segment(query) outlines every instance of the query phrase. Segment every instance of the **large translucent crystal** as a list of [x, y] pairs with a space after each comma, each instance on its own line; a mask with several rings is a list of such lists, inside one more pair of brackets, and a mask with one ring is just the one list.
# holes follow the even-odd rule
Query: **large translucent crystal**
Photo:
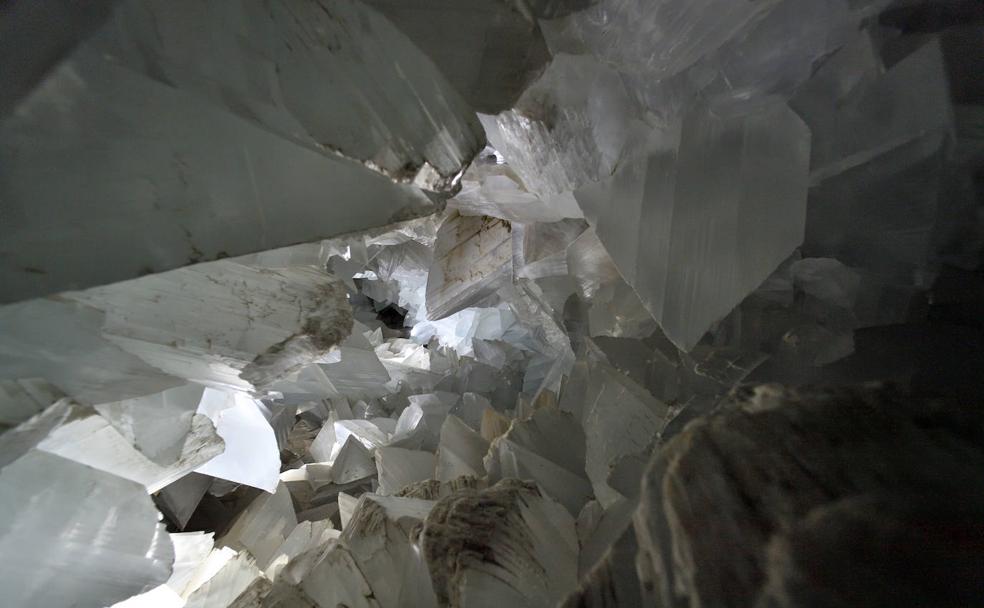
[[668, 338], [685, 351], [693, 347], [712, 324], [727, 314], [742, 298], [753, 290], [803, 241], [810, 135], [802, 121], [782, 103], [772, 102], [750, 114], [722, 117], [697, 109], [687, 114], [679, 128], [655, 136], [648, 156], [625, 167], [610, 180], [580, 189], [575, 195], [627, 282], [633, 286]]
[[106, 606], [164, 583], [170, 575], [174, 554], [170, 538], [159, 521], [160, 517], [144, 487], [131, 481], [42, 451], [31, 450], [0, 471], [0, 510], [4, 515], [0, 528], [0, 574], [6, 602], [13, 606], [60, 606], [81, 605]]
[[[364, 3], [351, 0], [323, 0], [301, 3], [277, 3], [264, 10], [248, 2], [231, 2], [218, 6], [180, 7], [168, 1], [127, 2], [117, 13], [115, 26], [93, 39], [93, 46], [106, 55], [108, 61], [132, 68], [147, 77], [191, 93], [303, 147], [330, 154], [339, 153], [393, 177], [433, 189], [446, 189], [483, 144], [477, 120], [431, 62], [388, 20]], [[365, 104], [358, 120], [352, 120], [348, 109], [354, 104]], [[344, 24], [361, 23], [357, 33]]]
[[366, 0], [368, 4], [384, 15], [430, 57], [438, 68], [476, 110], [489, 113], [509, 108], [528, 83], [549, 60], [549, 54], [535, 18], [522, 4], [488, 0], [428, 0], [424, 1], [388, 0]]
[[549, 200], [583, 185], [609, 176], [616, 168], [624, 153], [624, 149], [640, 126], [638, 108], [616, 72], [590, 56], [562, 54], [555, 57], [542, 76], [526, 90], [513, 108], [494, 116], [481, 116], [489, 141], [521, 179], [530, 192]]
[[70, 294], [72, 299], [107, 312], [104, 330], [107, 339], [159, 369], [197, 382], [247, 390], [273, 382], [320, 358], [349, 334], [352, 315], [340, 282], [312, 267], [269, 270], [223, 260]]
[[[811, 256], [835, 257], [852, 266], [868, 269], [897, 284], [922, 286], [932, 271], [935, 226], [939, 217], [946, 217], [947, 206], [955, 195], [947, 186], [946, 164], [953, 135], [953, 115], [940, 46], [936, 41], [925, 44], [880, 76], [877, 60], [851, 61], [854, 57], [864, 56], [865, 46], [845, 48], [845, 58], [834, 57], [829, 67], [806, 85], [793, 104], [817, 134], [813, 149], [812, 178], [804, 253]], [[883, 323], [901, 320], [884, 317]]]
[[[89, 404], [105, 403], [152, 394], [186, 384], [182, 380], [153, 367], [109, 341], [102, 333], [106, 314], [90, 307], [71, 302], [40, 299], [0, 307], [0, 375], [8, 379], [41, 377], [78, 401]], [[60, 344], [58, 356], [54, 358], [45, 344]]]
[[774, 7], [781, 0], [768, 0], [760, 2], [732, 2], [728, 0], [655, 0], [602, 0], [593, 6], [562, 19], [550, 29], [549, 43], [553, 50], [589, 49], [603, 59], [630, 73], [644, 73], [655, 79], [672, 75], [688, 67], [700, 58], [718, 48], [748, 24]]
[[[6, 302], [131, 278], [198, 262], [331, 236], [433, 211], [435, 205], [415, 187], [394, 185], [392, 180], [436, 190], [450, 190], [469, 161], [484, 146], [484, 136], [475, 115], [429, 60], [383, 17], [361, 2], [346, 0], [273, 4], [268, 11], [247, 1], [190, 7], [162, 1], [121, 1], [113, 19], [49, 74], [0, 125], [0, 197], [4, 211], [0, 301]], [[362, 23], [357, 34], [342, 23]], [[131, 238], [137, 226], [142, 238]]]

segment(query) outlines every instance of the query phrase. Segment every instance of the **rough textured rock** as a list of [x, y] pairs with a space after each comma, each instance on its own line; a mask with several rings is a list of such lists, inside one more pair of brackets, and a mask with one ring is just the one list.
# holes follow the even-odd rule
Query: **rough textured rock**
[[455, 607], [515, 606], [523, 608], [554, 605], [573, 588], [576, 580], [577, 544], [573, 520], [559, 504], [541, 494], [534, 484], [515, 480], [505, 480], [485, 490], [461, 490], [439, 501], [425, 521], [420, 537], [420, 547], [427, 562], [438, 599], [445, 605]]
[[969, 597], [980, 597], [979, 569], [984, 560], [981, 519], [984, 514], [984, 417], [979, 409], [917, 398], [881, 385], [855, 388], [798, 391], [765, 385], [742, 393], [737, 404], [689, 426], [661, 450], [644, 478], [641, 505], [634, 519], [640, 547], [638, 562], [643, 587], [666, 606], [776, 606], [889, 605], [899, 603], [964, 606]]

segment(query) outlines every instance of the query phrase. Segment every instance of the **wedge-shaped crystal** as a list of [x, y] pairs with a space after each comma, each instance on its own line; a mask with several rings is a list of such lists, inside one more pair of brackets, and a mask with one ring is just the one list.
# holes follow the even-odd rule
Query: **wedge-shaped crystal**
[[79, 405], [66, 398], [56, 402], [40, 414], [7, 433], [0, 444], [0, 463], [10, 462], [26, 449], [44, 451], [141, 484], [152, 494], [223, 452], [224, 445], [208, 417], [196, 415], [184, 430], [185, 434], [180, 440], [180, 451], [173, 461], [163, 465], [149, 459], [92, 408]]
[[163, 488], [155, 497], [155, 501], [158, 507], [179, 529], [183, 530], [211, 485], [215, 481], [211, 477], [192, 472]]
[[439, 229], [434, 254], [434, 260], [427, 278], [427, 319], [440, 319], [479, 302], [483, 298], [493, 293], [512, 277], [512, 246], [511, 227], [509, 222], [488, 217], [464, 217], [452, 212]]
[[160, 585], [170, 577], [174, 553], [171, 541], [145, 488], [139, 484], [40, 450], [30, 450], [0, 471], [0, 509], [4, 516], [0, 526], [0, 578], [7, 603], [13, 606], [57, 606], [82, 605], [107, 606]]
[[485, 468], [483, 460], [489, 448], [489, 443], [475, 430], [471, 428], [461, 419], [454, 415], [449, 415], [445, 420], [441, 428], [440, 441], [436, 455], [436, 463], [435, 478], [440, 481], [449, 481], [462, 476], [472, 476], [477, 478], [485, 476]]
[[405, 487], [415, 482], [433, 478], [435, 473], [435, 457], [433, 453], [419, 450], [411, 450], [394, 447], [383, 447], [377, 449], [374, 455], [379, 477], [379, 483], [378, 494], [383, 495], [391, 495], [396, 494]]
[[360, 322], [355, 322], [351, 334], [331, 352], [318, 363], [318, 367], [324, 374], [328, 384], [326, 397], [334, 398], [369, 399], [381, 397], [388, 393], [386, 385], [390, 380], [390, 376], [374, 351], [374, 347], [365, 336], [370, 330]]
[[219, 435], [225, 441], [225, 451], [198, 468], [196, 472], [232, 482], [244, 484], [271, 492], [276, 489], [280, 467], [279, 451], [273, 430], [261, 412], [257, 401], [242, 393], [222, 391], [215, 389], [206, 389], [198, 411], [212, 420]]
[[179, 457], [187, 435], [192, 430], [194, 417], [205, 390], [203, 386], [191, 384], [135, 399], [97, 404], [94, 409], [104, 418], [139, 451], [149, 459], [162, 465], [171, 464]]
[[[78, 401], [91, 405], [157, 393], [186, 383], [180, 379], [155, 368], [109, 341], [102, 332], [106, 316], [98, 310], [72, 302], [40, 299], [0, 307], [0, 376], [8, 379], [41, 377]], [[59, 344], [58, 357], [52, 357], [51, 344]]]
[[[337, 57], [335, 78], [325, 76], [315, 58], [294, 61], [277, 55], [333, 55], [323, 46], [309, 47], [300, 38], [317, 35], [296, 25], [292, 41], [283, 40], [276, 24], [248, 1], [190, 10], [165, 2], [120, 2], [128, 13], [145, 12], [135, 33], [131, 19], [112, 20], [103, 31], [55, 69], [0, 126], [0, 182], [6, 220], [0, 228], [3, 253], [1, 303], [118, 281], [192, 264], [345, 233], [435, 211], [437, 206], [415, 186], [399, 185], [365, 167], [381, 169], [397, 179], [445, 189], [485, 142], [478, 123], [428, 61], [407, 42], [366, 36], [369, 46], [389, 43], [391, 51], [372, 55], [380, 64], [370, 72], [354, 57]], [[396, 38], [403, 36], [359, 2], [328, 2], [363, 14], [374, 28], [382, 22]], [[385, 88], [353, 105], [350, 97], [361, 93], [348, 85]], [[354, 121], [350, 109], [366, 102], [383, 105]], [[125, 43], [128, 49], [105, 48], [113, 35], [142, 37]], [[347, 143], [324, 132], [345, 124]], [[335, 24], [312, 3], [303, 3], [320, 20]], [[258, 60], [256, 44], [268, 46], [266, 60]], [[287, 5], [280, 3], [276, 12], [282, 27]], [[338, 150], [356, 157], [367, 166], [339, 157]], [[233, 22], [249, 30], [242, 39]], [[377, 67], [394, 77], [378, 78]], [[400, 68], [411, 80], [392, 74]]]
[[354, 437], [350, 435], [346, 440], [331, 466], [331, 476], [334, 483], [341, 485], [351, 483], [377, 474], [377, 469], [370, 450]]
[[297, 521], [289, 492], [284, 484], [280, 483], [273, 494], [264, 493], [259, 496], [238, 516], [229, 529], [218, 542], [220, 545], [248, 551], [256, 561], [257, 568], [265, 569], [275, 557], [277, 551], [297, 525]]
[[[426, 572], [421, 573], [415, 565], [420, 558], [411, 544], [411, 532], [422, 523], [433, 506], [435, 502], [417, 499], [366, 494], [361, 497], [340, 541], [348, 547], [356, 563], [371, 587], [374, 596], [380, 608], [397, 608], [407, 605], [436, 605]], [[407, 603], [406, 598], [426, 598], [429, 592], [430, 602], [413, 604]]]
[[445, 0], [435, 1], [367, 0], [368, 4], [386, 16], [422, 50], [427, 54], [448, 80], [457, 88], [472, 107], [481, 112], [494, 113], [511, 107], [531, 79], [536, 76], [550, 57], [535, 18], [523, 5], [491, 0]]
[[526, 608], [556, 605], [576, 584], [578, 547], [573, 517], [559, 504], [542, 494], [534, 484], [511, 480], [504, 480], [485, 490], [461, 490], [438, 502], [424, 524], [420, 542], [422, 552], [427, 562], [437, 595], [443, 604], [456, 608], [471, 606], [514, 606]]
[[316, 268], [302, 267], [274, 270], [247, 266], [229, 261], [219, 261], [71, 294], [73, 299], [106, 312], [105, 334], [109, 340], [153, 366], [192, 381], [247, 390], [278, 380], [323, 356], [350, 333], [352, 317], [342, 284]]
[[696, 108], [684, 118], [678, 132], [672, 129], [656, 135], [650, 143], [650, 155], [626, 166], [609, 181], [582, 188], [575, 195], [622, 274], [660, 325], [667, 337], [683, 350], [691, 349], [714, 322], [719, 320], [772, 273], [802, 241], [806, 211], [810, 133], [800, 119], [781, 102], [764, 102], [753, 114], [720, 117]]
[[576, 515], [593, 494], [591, 483], [585, 475], [585, 439], [584, 432], [577, 419], [570, 414], [553, 408], [544, 408], [534, 412], [530, 419], [514, 421], [505, 434], [492, 441], [484, 463], [490, 479], [496, 481], [509, 478], [533, 480], [550, 496], [561, 503], [572, 515]]

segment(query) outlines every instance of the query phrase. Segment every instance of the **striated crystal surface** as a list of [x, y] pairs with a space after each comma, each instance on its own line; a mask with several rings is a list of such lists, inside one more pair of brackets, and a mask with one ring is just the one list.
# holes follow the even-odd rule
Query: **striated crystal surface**
[[34, 448], [0, 469], [0, 503], [4, 517], [0, 527], [0, 544], [3, 566], [0, 570], [7, 601], [18, 606], [66, 606], [82, 604], [106, 606], [164, 583], [171, 574], [174, 552], [171, 541], [145, 488], [134, 482]]
[[[693, 347], [707, 330], [756, 287], [802, 242], [806, 211], [810, 133], [800, 119], [783, 104], [772, 103], [749, 115], [723, 118], [697, 110], [686, 116], [678, 132], [666, 133], [654, 142], [655, 151], [606, 182], [577, 191], [578, 200], [627, 282], [633, 286], [668, 338], [685, 351]], [[609, 212], [613, 205], [622, 213]]]
[[368, 0], [367, 4], [379, 11], [411, 39], [415, 46], [425, 52], [447, 79], [473, 108], [481, 112], [492, 113], [510, 108], [528, 84], [549, 60], [549, 54], [535, 18], [523, 4], [493, 0], [442, 0], [438, 1]]

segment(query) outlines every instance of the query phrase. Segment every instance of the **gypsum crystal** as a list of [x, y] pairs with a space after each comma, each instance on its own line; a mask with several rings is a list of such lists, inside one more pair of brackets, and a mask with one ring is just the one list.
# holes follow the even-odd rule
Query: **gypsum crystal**
[[514, 420], [505, 432], [492, 440], [484, 462], [490, 480], [518, 479], [532, 480], [550, 496], [562, 504], [574, 517], [593, 495], [591, 484], [585, 473], [584, 432], [577, 420], [569, 414], [552, 408], [544, 408], [534, 412], [527, 420]]
[[271, 383], [324, 355], [349, 334], [352, 321], [344, 291], [336, 280], [312, 267], [271, 270], [246, 266], [230, 261], [219, 261], [71, 294], [75, 300], [106, 312], [105, 338], [152, 365], [192, 381], [243, 390]]
[[[447, 79], [459, 90], [466, 101], [479, 112], [492, 113], [509, 108], [549, 59], [549, 54], [535, 18], [522, 2], [502, 2], [498, 0], [444, 0], [440, 2], [409, 2], [398, 0], [368, 0], [368, 4], [384, 15], [413, 41], [416, 46], [425, 52]], [[447, 48], [454, 48], [456, 52], [448, 53]]]
[[494, 115], [479, 115], [491, 145], [504, 156], [507, 164], [517, 174], [528, 191], [541, 198], [552, 207], [564, 205], [562, 195], [587, 184], [611, 176], [635, 140], [633, 132], [646, 127], [637, 117], [640, 111], [616, 72], [590, 56], [562, 54], [555, 57], [541, 77], [526, 90], [513, 109]]
[[[433, 501], [410, 498], [365, 494], [360, 499], [350, 520], [344, 530], [341, 540], [349, 549], [354, 560], [372, 587], [373, 594], [381, 608], [415, 605], [424, 606], [437, 604], [427, 576], [421, 576], [416, 563], [420, 558], [411, 543], [411, 532], [422, 523], [434, 505]], [[410, 603], [408, 598], [412, 598], [421, 603]]]
[[[182, 41], [149, 57], [136, 49], [123, 52], [102, 38], [129, 35], [113, 21], [57, 68], [0, 124], [4, 212], [14, 219], [3, 224], [3, 303], [132, 278], [200, 262], [362, 229], [435, 210], [435, 204], [413, 185], [402, 186], [332, 152], [348, 145], [338, 140], [320, 145], [283, 108], [265, 107], [284, 100], [277, 91], [249, 91], [251, 74], [279, 89], [330, 86], [324, 79], [286, 73], [279, 79], [271, 62], [253, 63], [254, 50], [241, 47], [235, 32], [217, 26], [237, 13], [261, 31], [267, 21], [248, 3], [199, 8], [206, 16], [171, 3], [155, 2], [157, 10], [183, 22], [165, 35]], [[297, 110], [355, 131], [350, 154], [390, 172], [418, 163], [421, 170], [393, 175], [439, 189], [447, 186], [484, 143], [477, 121], [468, 115], [462, 101], [450, 101], [449, 115], [437, 119], [438, 102], [427, 110], [439, 123], [416, 119], [421, 90], [412, 90], [403, 79], [393, 77], [397, 99], [385, 102], [386, 92], [376, 99], [408, 110], [410, 116], [384, 110], [374, 116], [400, 117], [399, 125], [381, 125], [374, 131], [383, 148], [356, 149], [368, 141], [366, 125], [338, 111], [321, 115], [306, 106], [310, 90], [287, 94], [304, 106]], [[422, 55], [415, 53], [428, 89], [443, 100], [458, 96], [448, 85], [431, 89], [441, 78]], [[425, 129], [402, 152], [388, 149], [390, 129], [403, 131]], [[125, 47], [160, 44], [159, 31], [146, 37], [147, 20]], [[287, 48], [272, 26], [252, 39]], [[151, 3], [133, 0], [119, 3], [120, 11], [141, 12]], [[355, 2], [332, 3], [359, 14], [371, 11]], [[171, 65], [166, 58], [180, 50], [194, 53]], [[343, 67], [352, 57], [340, 61], [342, 79], [362, 72]], [[371, 15], [378, 25], [401, 37], [381, 16]], [[132, 226], [143, 226], [144, 239], [132, 240]], [[307, 70], [321, 69], [308, 60], [292, 65]], [[17, 202], [26, 200], [43, 213], [33, 214]], [[208, 77], [229, 85], [209, 91]], [[224, 99], [219, 92], [238, 89], [242, 95]], [[240, 62], [243, 70], [229, 70], [224, 61]], [[318, 93], [334, 100], [342, 89]], [[277, 3], [282, 18], [290, 3]], [[203, 62], [199, 50], [217, 61]], [[361, 214], [343, 211], [356, 204]], [[236, 73], [242, 81], [227, 81]], [[190, 86], [169, 86], [168, 81]]]
[[288, 490], [284, 484], [280, 482], [272, 493], [264, 493], [255, 500], [240, 514], [221, 538], [217, 542], [222, 546], [228, 546], [238, 550], [246, 550], [255, 559], [256, 567], [261, 570], [265, 570], [277, 556], [277, 552], [298, 524]]
[[[439, 443], [436, 454], [436, 462], [434, 476], [438, 481], [449, 481], [464, 476], [483, 477], [486, 472], [483, 460], [489, 449], [489, 443], [481, 436], [477, 430], [469, 427], [462, 419], [455, 415], [449, 415], [442, 424]], [[463, 401], [468, 398], [467, 394], [463, 396]]]
[[[5, 438], [17, 445], [49, 453], [142, 484], [150, 494], [156, 492], [223, 453], [225, 444], [208, 417], [195, 415], [179, 440], [178, 453], [174, 459], [164, 464], [153, 461], [135, 447], [132, 442], [93, 409], [73, 403], [68, 399], [62, 399], [53, 404], [42, 413], [9, 432]], [[5, 461], [10, 453], [8, 444], [2, 450]]]
[[154, 588], [168, 579], [174, 558], [172, 544], [144, 487], [136, 483], [33, 448], [0, 470], [0, 505], [5, 516], [0, 528], [0, 545], [3, 557], [2, 577], [6, 598], [12, 605], [63, 606], [83, 604], [105, 606]]
[[212, 420], [219, 435], [225, 443], [225, 451], [198, 468], [196, 472], [232, 482], [245, 484], [271, 492], [276, 488], [280, 466], [279, 451], [273, 430], [261, 411], [259, 402], [242, 393], [206, 389], [198, 411]]
[[[835, 75], [818, 75], [829, 79], [806, 91], [799, 110], [820, 138], [813, 153], [812, 176], [804, 254], [817, 257], [836, 257], [848, 265], [868, 269], [901, 285], [921, 285], [921, 276], [931, 273], [934, 228], [946, 190], [946, 166], [953, 134], [953, 115], [939, 43], [933, 40], [898, 63], [882, 76], [855, 76], [854, 88], [842, 91], [836, 106], [841, 109], [833, 117], [808, 96], [822, 94], [830, 97], [829, 80], [835, 80], [836, 69], [858, 70], [857, 66], [832, 65]], [[820, 127], [830, 124], [834, 127], [826, 131]]]
[[411, 450], [395, 447], [382, 447], [375, 450], [374, 455], [379, 483], [377, 493], [384, 496], [396, 494], [405, 487], [413, 483], [433, 478], [435, 474], [435, 457], [432, 452], [419, 450]]
[[[656, 146], [648, 156], [627, 166], [608, 181], [586, 187], [576, 193], [579, 202], [628, 284], [632, 285], [667, 337], [685, 351], [693, 347], [714, 322], [724, 317], [741, 299], [757, 287], [803, 241], [810, 133], [797, 116], [782, 103], [768, 103], [750, 115], [720, 118], [695, 109], [684, 119], [678, 132], [667, 132], [650, 145]], [[611, 205], [617, 205], [619, 212], [611, 213]]]
[[[640, 580], [666, 605], [744, 605], [758, 598], [769, 605], [798, 606], [844, 601], [845, 593], [867, 605], [896, 601], [960, 603], [976, 593], [968, 570], [930, 567], [903, 572], [892, 565], [922, 559], [923, 548], [933, 546], [968, 564], [981, 562], [980, 550], [963, 551], [912, 520], [913, 514], [928, 511], [958, 537], [973, 533], [967, 515], [982, 512], [978, 412], [918, 398], [885, 387], [797, 390], [765, 385], [742, 393], [731, 407], [690, 425], [661, 451], [647, 471], [635, 524], [640, 546]], [[880, 539], [861, 577], [849, 560], [831, 561], [829, 557], [866, 549], [872, 537]], [[884, 552], [883, 540], [908, 536], [920, 551]], [[881, 506], [878, 525], [870, 521], [875, 504]], [[811, 559], [809, 578], [800, 569], [804, 559]], [[728, 556], [719, 551], [723, 545], [732, 548]], [[689, 555], [684, 564], [672, 556]], [[726, 465], [719, 460], [728, 453]]]
[[[107, 40], [96, 39], [97, 47], [121, 63], [209, 101], [306, 148], [343, 155], [398, 180], [437, 190], [446, 189], [483, 144], [476, 119], [468, 114], [468, 107], [429, 61], [392, 23], [365, 3], [343, 0], [321, 0], [309, 3], [279, 2], [264, 10], [245, 2], [183, 11], [168, 2], [127, 3], [116, 15], [120, 26]], [[353, 121], [341, 109], [358, 102], [371, 105], [360, 121]], [[252, 45], [244, 46], [231, 22], [245, 27]], [[344, 26], [350, 21], [363, 24], [357, 36]], [[213, 83], [221, 83], [234, 95], [231, 102]], [[148, 35], [149, 27], [156, 27], [157, 36]]]
[[420, 545], [427, 562], [436, 593], [442, 604], [454, 607], [469, 606], [540, 606], [553, 605], [574, 587], [576, 579], [577, 542], [572, 518], [561, 505], [542, 495], [535, 485], [507, 479], [485, 490], [461, 490], [439, 501], [425, 522], [420, 535]]
[[497, 290], [502, 284], [510, 279], [512, 274], [512, 236], [509, 222], [488, 217], [462, 217], [452, 212], [439, 229], [435, 246], [434, 260], [427, 277], [427, 315], [429, 319], [440, 319], [476, 303]]

